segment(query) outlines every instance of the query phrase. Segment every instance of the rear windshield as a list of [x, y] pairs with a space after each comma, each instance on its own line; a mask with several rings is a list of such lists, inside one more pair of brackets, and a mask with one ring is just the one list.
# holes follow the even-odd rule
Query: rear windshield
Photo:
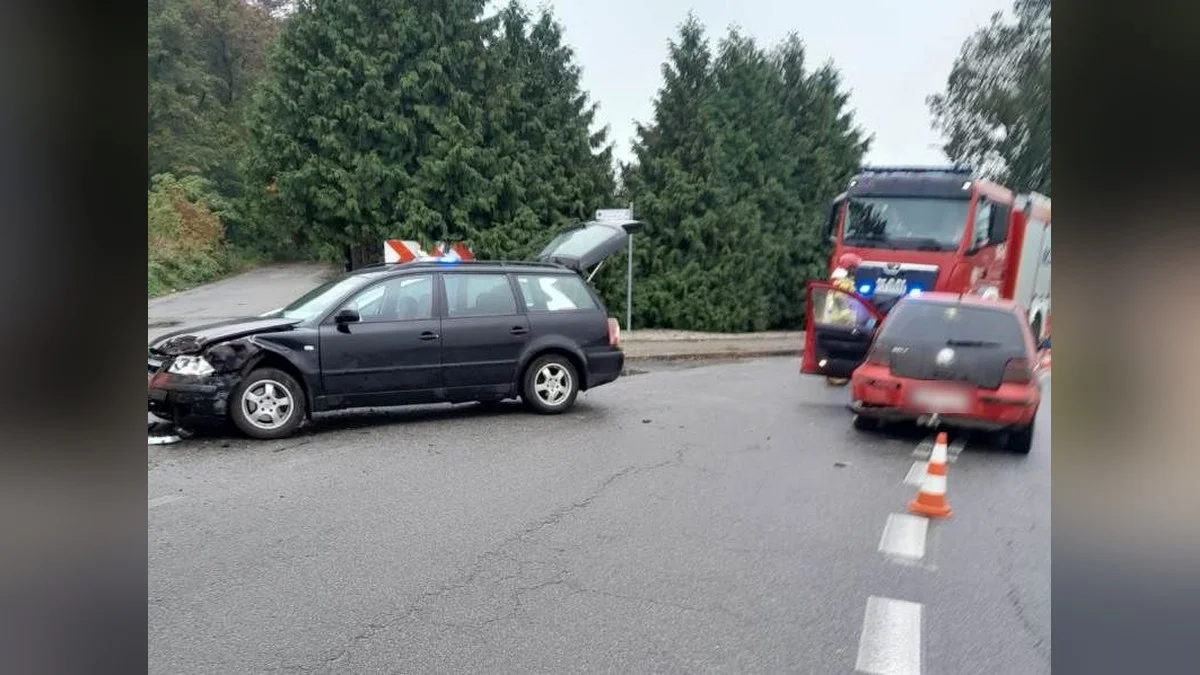
[[1009, 311], [968, 305], [951, 305], [940, 303], [915, 301], [910, 299], [898, 306], [890, 313], [879, 339], [888, 341], [944, 343], [948, 341], [971, 343], [996, 344], [1006, 347], [1024, 347], [1024, 342], [1019, 319]]

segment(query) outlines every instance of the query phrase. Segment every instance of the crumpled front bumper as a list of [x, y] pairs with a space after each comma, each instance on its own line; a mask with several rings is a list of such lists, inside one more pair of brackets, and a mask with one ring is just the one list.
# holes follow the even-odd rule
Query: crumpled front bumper
[[224, 417], [227, 413], [228, 399], [237, 381], [237, 375], [186, 376], [160, 371], [149, 376], [148, 383], [148, 411], [164, 419], [175, 421], [196, 417]]

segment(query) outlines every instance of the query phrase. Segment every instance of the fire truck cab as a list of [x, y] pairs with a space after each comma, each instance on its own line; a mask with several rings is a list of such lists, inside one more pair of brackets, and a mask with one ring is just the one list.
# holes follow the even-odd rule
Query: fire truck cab
[[1049, 320], [1050, 200], [1040, 195], [1017, 195], [1002, 185], [975, 177], [969, 168], [886, 167], [861, 169], [850, 181], [846, 191], [832, 201], [824, 232], [832, 244], [830, 276], [843, 256], [850, 252], [861, 261], [851, 273], [855, 289], [849, 292], [823, 280], [807, 284], [807, 326], [800, 372], [845, 379], [864, 361], [875, 331], [890, 308], [903, 296], [933, 291], [976, 294], [1014, 299], [1027, 309], [1035, 338], [1042, 338]]

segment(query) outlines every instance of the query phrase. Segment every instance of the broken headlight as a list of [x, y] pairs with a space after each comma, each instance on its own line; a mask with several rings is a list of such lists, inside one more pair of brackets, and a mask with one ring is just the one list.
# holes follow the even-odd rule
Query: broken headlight
[[173, 374], [195, 376], [205, 376], [215, 372], [213, 367], [207, 360], [200, 356], [178, 356], [172, 362], [167, 371]]

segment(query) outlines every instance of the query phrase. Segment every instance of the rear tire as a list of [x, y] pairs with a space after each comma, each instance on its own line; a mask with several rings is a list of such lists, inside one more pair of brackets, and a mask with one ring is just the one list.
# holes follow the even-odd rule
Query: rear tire
[[521, 389], [523, 402], [531, 410], [539, 414], [559, 414], [567, 411], [573, 406], [580, 390], [578, 373], [569, 359], [559, 354], [550, 354], [535, 359], [525, 371]]
[[849, 378], [842, 378], [826, 377], [826, 383], [828, 386], [839, 387], [844, 386], [849, 383]]
[[1018, 454], [1026, 455], [1030, 453], [1032, 447], [1034, 430], [1034, 424], [1031, 422], [1028, 426], [1010, 431], [1008, 436], [1007, 445], [1008, 449]]
[[294, 434], [304, 421], [306, 413], [306, 402], [304, 390], [296, 379], [286, 372], [272, 368], [261, 368], [251, 372], [234, 388], [228, 400], [229, 414], [236, 427], [244, 434], [254, 439], [269, 440], [285, 438]]
[[853, 428], [859, 431], [869, 432], [872, 431], [876, 431], [880, 428], [880, 424], [878, 420], [861, 415], [855, 414], [852, 421]]

